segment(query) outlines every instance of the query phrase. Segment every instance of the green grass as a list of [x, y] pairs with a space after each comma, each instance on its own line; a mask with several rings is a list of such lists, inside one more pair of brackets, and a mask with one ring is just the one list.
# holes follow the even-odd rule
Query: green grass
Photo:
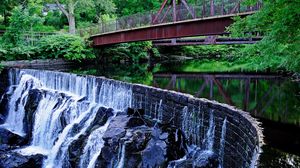
[[183, 63], [175, 63], [177, 64], [173, 66], [171, 65], [165, 66], [161, 66], [159, 70], [157, 71], [171, 71], [190, 72], [252, 72], [256, 71], [249, 63], [237, 62], [238, 61], [231, 62], [223, 60], [216, 60], [212, 59], [208, 60], [206, 59], [202, 59], [204, 60], [195, 60], [187, 61]]

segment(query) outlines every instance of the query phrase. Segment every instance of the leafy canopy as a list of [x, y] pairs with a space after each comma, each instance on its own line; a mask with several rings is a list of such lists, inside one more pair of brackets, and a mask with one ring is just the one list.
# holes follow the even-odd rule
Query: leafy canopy
[[[263, 36], [263, 40], [254, 45], [250, 45], [241, 51], [241, 55], [249, 58], [249, 61], [252, 61], [254, 66], [259, 70], [260, 69], [271, 68], [288, 70], [289, 71], [300, 72], [300, 4], [300, 0], [265, 0], [262, 9], [256, 13], [243, 19], [236, 17], [236, 21], [229, 29], [234, 36], [250, 36], [244, 33], [247, 32], [260, 32]], [[257, 2], [259, 0], [248, 0], [245, 4], [252, 4]]]

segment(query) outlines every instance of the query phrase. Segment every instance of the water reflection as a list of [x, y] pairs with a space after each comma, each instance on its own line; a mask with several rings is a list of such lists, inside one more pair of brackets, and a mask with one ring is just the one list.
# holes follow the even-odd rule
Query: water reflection
[[153, 85], [157, 87], [188, 93], [198, 97], [203, 97], [232, 105], [249, 112], [256, 117], [269, 119], [273, 121], [288, 123], [300, 126], [300, 109], [299, 84], [291, 82], [289, 79], [276, 75], [252, 74], [224, 74], [192, 73], [179, 73], [175, 74], [167, 73], [155, 73], [153, 79]]

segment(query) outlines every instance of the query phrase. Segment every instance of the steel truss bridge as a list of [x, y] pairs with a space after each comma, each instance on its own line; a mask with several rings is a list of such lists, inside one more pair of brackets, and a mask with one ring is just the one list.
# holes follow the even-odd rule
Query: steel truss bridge
[[[157, 13], [152, 11], [146, 13], [123, 17], [112, 21], [101, 23], [86, 29], [79, 30], [80, 34], [88, 33], [91, 37], [94, 47], [99, 47], [105, 45], [109, 45], [128, 42], [145, 41], [153, 41], [155, 45], [188, 45], [211, 44], [251, 44], [261, 39], [261, 37], [251, 38], [233, 38], [225, 36], [227, 33], [225, 28], [229, 26], [234, 22], [233, 17], [237, 16], [244, 17], [253, 14], [262, 7], [261, 1], [253, 6], [245, 6], [241, 5], [241, 0], [202, 0], [200, 4], [188, 4], [187, 0], [165, 0]], [[187, 37], [195, 37], [193, 38], [185, 38]]]

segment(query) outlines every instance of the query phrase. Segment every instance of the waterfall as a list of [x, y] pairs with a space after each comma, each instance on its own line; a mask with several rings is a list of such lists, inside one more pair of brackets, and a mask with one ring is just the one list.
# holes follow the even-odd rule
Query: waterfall
[[111, 118], [106, 122], [106, 124], [105, 125], [100, 127], [91, 133], [88, 139], [86, 146], [84, 147], [83, 154], [80, 158], [80, 167], [83, 168], [91, 168], [95, 167], [95, 164], [96, 160], [100, 154], [101, 152], [101, 150], [104, 144], [104, 140], [102, 138], [109, 125]]
[[78, 97], [61, 97], [54, 94], [46, 94], [40, 102], [38, 107], [36, 111], [34, 126], [32, 143], [30, 144], [33, 146], [39, 146], [48, 150], [52, 148], [55, 141], [63, 127], [60, 120], [64, 112], [73, 112], [70, 114], [64, 115], [67, 121], [72, 119], [70, 118], [77, 118], [78, 112], [77, 106], [80, 105], [77, 101], [78, 101]]
[[124, 144], [120, 144], [121, 147], [119, 152], [117, 165], [116, 168], [123, 168], [124, 166], [125, 158], [125, 154], [126, 150], [125, 152], [126, 143]]
[[[30, 90], [41, 86], [41, 83], [30, 75], [23, 75], [19, 83], [19, 84], [14, 91], [10, 99], [9, 104], [9, 112], [4, 124], [1, 126], [11, 131], [12, 132], [17, 134], [21, 136], [25, 136], [23, 120], [25, 115], [24, 107], [25, 109], [25, 104], [27, 101], [29, 89]], [[12, 83], [12, 77], [10, 77], [10, 83]], [[7, 92], [11, 92], [10, 90]]]
[[222, 129], [220, 143], [219, 158], [220, 164], [220, 168], [223, 168], [224, 154], [225, 143], [226, 129], [227, 118], [225, 118], [222, 125]]
[[163, 113], [162, 115], [163, 111], [162, 104], [162, 99], [160, 99], [158, 106], [156, 104], [157, 107], [155, 111], [155, 119], [156, 119], [161, 122], [163, 119]]
[[[9, 70], [9, 80], [10, 86], [6, 94], [9, 108], [7, 117], [2, 127], [24, 137], [26, 143], [28, 139], [28, 146], [11, 151], [18, 152], [23, 155], [30, 155], [41, 154], [45, 156], [43, 163], [43, 168], [58, 168], [67, 167], [94, 168], [105, 144], [103, 137], [114, 117], [118, 116], [118, 112], [124, 112], [128, 107], [137, 106], [142, 107], [142, 103], [148, 106], [147, 102], [148, 98], [140, 96], [141, 101], [133, 103], [132, 93], [132, 85], [117, 81], [102, 78], [83, 76], [59, 72], [28, 70]], [[181, 129], [177, 129], [174, 138], [176, 143], [181, 139], [180, 157], [183, 157], [173, 163], [179, 164], [185, 161], [199, 167], [206, 164], [211, 159], [215, 159], [220, 168], [223, 168], [226, 132], [228, 127], [227, 118], [220, 121], [218, 114], [209, 108], [204, 110], [195, 103], [191, 104], [182, 108], [182, 116], [175, 116], [178, 114], [177, 105], [174, 106], [173, 117], [181, 121]], [[163, 121], [163, 111], [170, 108], [167, 104], [169, 100], [155, 99], [150, 103], [150, 114], [157, 121]], [[126, 151], [131, 142], [126, 145], [126, 140], [123, 144], [123, 138], [117, 148], [114, 154], [114, 159], [118, 154], [118, 158], [112, 161], [113, 167], [120, 168], [127, 164], [127, 156], [130, 152]], [[219, 151], [214, 151], [215, 132], [221, 134]], [[258, 148], [253, 153], [253, 157], [252, 166], [258, 158]], [[131, 136], [135, 138], [135, 134], [130, 134], [127, 127], [124, 135]], [[217, 130], [215, 124], [220, 122], [220, 126], [218, 125]], [[186, 139], [184, 139], [181, 130], [185, 134]], [[135, 122], [140, 120], [131, 120]], [[30, 121], [26, 120], [30, 117]], [[159, 122], [155, 124], [158, 126]]]
[[[190, 142], [191, 144], [200, 145], [201, 145], [200, 142], [201, 137], [200, 136], [202, 126], [203, 128], [203, 123], [201, 123], [201, 116], [203, 116], [203, 112], [202, 112], [199, 107], [198, 111], [195, 111], [195, 109], [191, 112], [188, 111], [188, 108], [189, 107], [185, 106], [182, 111], [183, 119], [181, 127], [184, 132], [185, 132], [186, 136]], [[200, 123], [202, 124], [199, 124]]]
[[[24, 110], [29, 93], [32, 89], [36, 89], [42, 94], [34, 113], [34, 117], [31, 142], [29, 146], [15, 151], [25, 155], [42, 154], [47, 155], [47, 159], [44, 162], [43, 167], [48, 168], [70, 166], [68, 160], [68, 151], [70, 144], [78, 139], [82, 135], [86, 133], [88, 128], [94, 122], [97, 113], [101, 107], [112, 108], [116, 111], [123, 111], [132, 105], [132, 89], [130, 85], [120, 82], [107, 79], [98, 81], [94, 78], [58, 72], [31, 70], [9, 70], [9, 79], [10, 87], [9, 92], [12, 92], [9, 102], [9, 111], [8, 116], [5, 122], [2, 126], [11, 131], [20, 135], [25, 136], [23, 121], [25, 114]], [[92, 131], [83, 150], [83, 154], [80, 158], [80, 167], [94, 167], [96, 159], [99, 155], [104, 144], [103, 136], [110, 122], [113, 117], [110, 117], [105, 124]]]
[[213, 111], [210, 112], [209, 127], [207, 131], [206, 136], [203, 143], [204, 143], [204, 148], [209, 151], [213, 151], [214, 140], [215, 128], [213, 113]]
[[84, 112], [73, 122], [66, 126], [66, 127], [58, 138], [58, 139], [54, 146], [51, 150], [50, 154], [46, 160], [44, 164], [44, 168], [62, 167], [64, 164], [64, 166], [69, 163], [66, 161], [68, 157], [67, 155], [67, 151], [69, 146], [73, 141], [78, 139], [80, 135], [82, 135], [86, 130], [93, 120], [95, 116], [97, 111], [97, 110], [101, 107], [94, 104], [90, 106], [88, 110]]

